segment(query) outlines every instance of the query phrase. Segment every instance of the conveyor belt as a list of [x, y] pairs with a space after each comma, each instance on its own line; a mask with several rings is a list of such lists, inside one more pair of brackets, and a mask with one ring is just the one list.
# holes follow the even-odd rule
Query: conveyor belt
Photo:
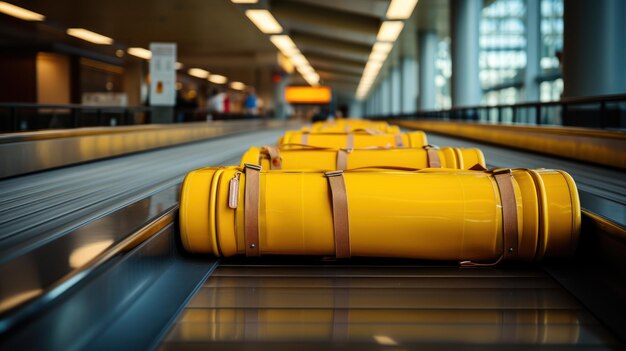
[[[388, 348], [401, 349], [426, 348], [439, 349], [494, 349], [600, 350], [620, 348], [624, 345], [585, 307], [540, 266], [478, 269], [460, 269], [455, 266], [417, 266], [411, 263], [401, 266], [383, 261], [381, 265], [359, 264], [344, 265], [320, 261], [301, 264], [297, 261], [266, 258], [250, 263], [244, 259], [224, 260], [190, 302], [161, 345], [160, 350], [231, 349], [356, 349], [363, 350]], [[564, 168], [576, 178], [585, 202], [594, 212], [623, 224], [626, 182], [619, 171], [472, 142], [429, 134], [429, 142], [442, 146], [481, 147], [490, 167]], [[564, 276], [571, 275], [571, 268]]]
[[274, 143], [283, 129], [274, 130], [243, 134], [181, 146], [141, 153], [133, 155], [49, 171], [0, 181], [0, 264], [17, 254], [18, 247], [40, 240], [42, 235], [48, 237], [61, 235], [74, 229], [85, 222], [127, 205], [154, 192], [181, 182], [187, 171], [210, 164], [233, 163], [251, 145]]
[[[396, 350], [414, 348], [443, 349], [587, 349], [597, 350], [618, 349], [623, 346], [596, 315], [566, 290], [540, 266], [514, 266], [480, 269], [460, 269], [453, 264], [448, 266], [380, 260], [372, 261], [352, 260], [346, 263], [318, 259], [266, 258], [251, 260], [242, 259], [223, 260], [213, 275], [206, 280], [162, 341], [160, 349], [364, 349]], [[103, 268], [103, 272], [73, 291], [62, 301], [30, 324], [41, 338], [34, 338], [26, 328], [8, 338], [9, 345], [28, 345], [43, 349], [64, 345], [90, 349], [113, 349], [151, 346], [184, 304], [185, 299], [215, 265], [212, 257], [188, 258], [175, 247], [176, 227], [170, 224], [163, 233]], [[93, 184], [102, 176], [88, 168], [121, 161], [134, 172], [133, 177], [152, 179], [152, 188], [143, 191], [155, 191], [155, 185], [174, 185], [188, 169], [207, 164], [233, 163], [247, 146], [274, 142], [279, 131], [265, 131], [163, 150], [115, 159], [73, 167], [86, 173]], [[491, 166], [533, 166], [528, 162], [547, 162], [535, 155], [481, 145]], [[568, 165], [549, 164], [554, 167], [565, 168], [583, 181], [572, 169], [583, 167], [595, 184], [584, 191], [600, 191], [604, 176], [615, 177], [610, 169], [605, 173], [577, 164]], [[46, 176], [60, 172], [56, 182], [75, 175], [68, 168], [29, 176], [40, 186], [47, 186]], [[150, 170], [127, 160], [142, 156], [154, 156]], [[466, 146], [462, 140], [445, 140], [429, 134], [432, 144]], [[62, 334], [53, 327], [62, 319], [71, 325], [70, 330]], [[92, 201], [91, 218], [106, 212]], [[115, 186], [104, 181], [98, 186], [111, 186], [112, 191], [129, 177], [122, 177]], [[134, 188], [126, 188], [127, 202], [133, 197]], [[35, 184], [24, 188], [41, 195]], [[100, 172], [111, 171], [112, 164], [98, 168]], [[618, 313], [624, 308], [607, 299]], [[77, 177], [63, 184], [73, 184], [83, 180]], [[167, 174], [170, 178], [154, 179], [158, 174]], [[171, 166], [180, 167], [170, 173]], [[11, 191], [3, 186], [0, 191]]]
[[523, 347], [539, 347], [543, 350], [577, 349], [582, 350], [609, 348], [620, 344], [598, 321], [552, 279], [536, 267], [525, 268], [467, 269], [434, 266], [308, 265], [248, 265], [240, 262], [236, 264], [222, 263], [191, 301], [161, 346], [161, 350], [221, 349], [271, 349], [275, 350], [304, 349], [377, 349], [394, 346], [400, 349], [430, 346], [439, 349], [519, 349]]

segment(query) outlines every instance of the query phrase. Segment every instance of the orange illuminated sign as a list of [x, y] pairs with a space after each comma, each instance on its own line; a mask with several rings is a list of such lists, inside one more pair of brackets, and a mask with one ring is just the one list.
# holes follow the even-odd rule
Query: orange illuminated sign
[[315, 104], [327, 104], [331, 102], [332, 95], [330, 87], [326, 86], [309, 87], [305, 86], [290, 86], [286, 88], [285, 94], [285, 98], [287, 102], [292, 103]]

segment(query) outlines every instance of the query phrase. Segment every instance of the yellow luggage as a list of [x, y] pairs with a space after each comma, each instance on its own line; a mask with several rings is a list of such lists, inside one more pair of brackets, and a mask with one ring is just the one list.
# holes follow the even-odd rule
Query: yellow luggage
[[330, 122], [317, 122], [312, 124], [311, 126], [303, 127], [300, 131], [307, 131], [313, 133], [334, 133], [351, 132], [360, 129], [369, 130], [373, 130], [386, 133], [400, 133], [401, 131], [398, 126], [392, 126], [384, 122], [378, 122], [363, 120], [345, 120], [342, 119]]
[[283, 254], [290, 255], [333, 255], [339, 258], [354, 256], [414, 258], [440, 260], [461, 260], [463, 265], [475, 265], [479, 262], [494, 263], [501, 259], [510, 260], [537, 261], [545, 257], [567, 256], [573, 253], [578, 239], [580, 224], [580, 206], [575, 183], [566, 172], [555, 170], [505, 170], [490, 172], [441, 169], [426, 169], [418, 171], [337, 171], [331, 172], [261, 171], [258, 165], [246, 165], [244, 169], [236, 167], [211, 167], [189, 172], [183, 184], [180, 207], [181, 236], [185, 248], [191, 252], [210, 253], [216, 256]]
[[421, 147], [428, 144], [426, 134], [421, 131], [416, 131], [405, 133], [385, 133], [368, 130], [356, 130], [350, 133], [312, 133], [304, 131], [287, 131], [283, 137], [279, 139], [278, 144], [298, 144], [309, 145], [319, 147], [346, 148], [350, 149], [377, 146], [389, 147], [393, 146], [398, 147], [408, 147], [412, 148]]
[[264, 169], [286, 170], [305, 169], [330, 170], [343, 170], [352, 168], [371, 167], [439, 168], [468, 169], [478, 164], [486, 168], [483, 154], [479, 149], [471, 148], [466, 149], [449, 147], [439, 148], [428, 145], [421, 148], [386, 148], [382, 147], [359, 149], [317, 148], [304, 145], [286, 145], [282, 147], [278, 146], [252, 147], [243, 155], [241, 162], [242, 168], [245, 163], [260, 165]]

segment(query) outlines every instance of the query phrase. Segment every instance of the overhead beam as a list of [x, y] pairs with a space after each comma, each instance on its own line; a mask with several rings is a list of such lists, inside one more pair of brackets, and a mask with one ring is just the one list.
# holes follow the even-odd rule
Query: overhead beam
[[334, 77], [339, 77], [343, 78], [347, 80], [353, 81], [358, 83], [360, 79], [361, 75], [361, 74], [348, 73], [331, 69], [319, 69], [319, 68], [315, 70], [322, 76], [324, 74], [332, 75]]
[[304, 50], [303, 53], [309, 60], [316, 61], [330, 62], [331, 63], [346, 67], [349, 67], [362, 70], [367, 62], [367, 58], [358, 60], [353, 59], [349, 59], [337, 56], [336, 53], [332, 53], [328, 54], [322, 53], [311, 52]]
[[355, 44], [355, 43], [342, 40], [314, 34], [301, 32], [292, 32], [291, 37], [298, 47], [303, 51], [309, 51], [328, 56], [336, 56], [348, 60], [366, 62], [371, 50], [371, 45]]
[[356, 69], [339, 65], [333, 64], [329, 62], [310, 60], [309, 61], [316, 70], [320, 70], [330, 72], [360, 77], [363, 71], [363, 67]]
[[354, 34], [362, 40], [369, 37], [375, 37], [381, 24], [380, 18], [376, 17], [358, 14], [351, 12], [334, 9], [327, 7], [286, 0], [272, 0], [270, 3], [270, 8], [273, 14], [278, 17], [279, 21], [295, 27], [299, 26], [316, 27], [318, 30], [344, 37]]

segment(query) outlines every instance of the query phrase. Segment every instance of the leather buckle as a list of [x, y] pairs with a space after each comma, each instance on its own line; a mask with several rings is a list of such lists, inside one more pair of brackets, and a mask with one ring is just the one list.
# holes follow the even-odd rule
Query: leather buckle
[[337, 171], [335, 171], [325, 172], [325, 176], [330, 177], [342, 176], [343, 175], [343, 171], [339, 170]]
[[492, 171], [493, 175], [504, 174], [512, 174], [513, 170], [510, 168], [499, 168], [501, 169], [496, 169]]
[[245, 163], [244, 166], [244, 168], [249, 168], [259, 171], [263, 170], [261, 166], [247, 163]]

